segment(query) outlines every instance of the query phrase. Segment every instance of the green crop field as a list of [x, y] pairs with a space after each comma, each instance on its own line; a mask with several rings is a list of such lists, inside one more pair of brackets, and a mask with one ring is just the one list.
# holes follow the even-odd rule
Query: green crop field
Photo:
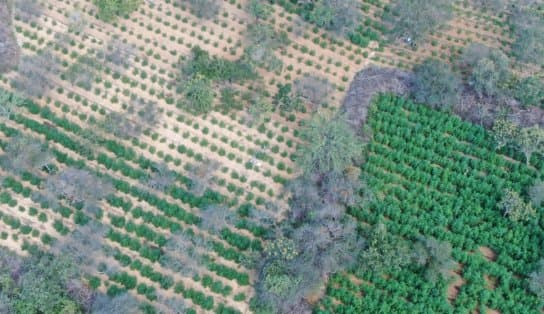
[[[536, 180], [542, 176], [543, 158], [533, 158], [530, 166], [526, 166], [523, 156], [509, 151], [494, 151], [495, 144], [489, 132], [479, 126], [461, 121], [458, 117], [436, 111], [399, 97], [385, 95], [377, 98], [369, 116], [373, 137], [368, 146], [367, 160], [364, 166], [364, 173], [375, 197], [367, 206], [351, 208], [350, 212], [364, 225], [384, 224], [397, 242], [414, 242], [419, 235], [429, 236], [451, 243], [453, 256], [457, 264], [452, 277], [434, 284], [425, 280], [424, 268], [411, 267], [383, 275], [363, 270], [356, 272], [354, 278], [344, 274], [334, 276], [328, 287], [328, 295], [321, 303], [321, 313], [358, 313], [362, 312], [407, 313], [465, 313], [477, 310], [493, 309], [505, 313], [538, 313], [540, 304], [536, 297], [526, 294], [526, 284], [522, 278], [524, 272], [538, 261], [544, 235], [541, 223], [542, 215], [540, 207], [537, 218], [526, 224], [506, 220], [497, 205], [506, 188], [522, 193]], [[455, 296], [447, 294], [449, 285], [456, 284]], [[494, 252], [491, 258], [481, 253], [484, 247]]]
[[33, 314], [125, 313], [254, 314], [415, 313], [539, 313], [544, 311], [544, 269], [542, 208], [544, 195], [544, 4], [537, 1], [481, 0], [0, 0], [0, 313]]

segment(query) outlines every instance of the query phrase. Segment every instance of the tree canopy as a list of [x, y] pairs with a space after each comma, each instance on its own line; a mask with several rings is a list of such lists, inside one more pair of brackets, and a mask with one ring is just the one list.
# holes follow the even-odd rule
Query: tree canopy
[[[35, 252], [29, 257], [21, 258], [4, 249], [0, 249], [0, 297], [5, 298], [0, 300], [0, 310], [7, 309], [6, 313], [81, 313], [85, 310], [83, 300], [78, 300], [75, 296], [81, 296], [93, 292], [77, 290], [89, 289], [82, 285], [75, 285], [80, 279], [80, 274], [77, 268], [68, 258], [40, 252]], [[70, 295], [68, 288], [72, 286], [74, 295]], [[2, 301], [6, 303], [1, 305]]]
[[356, 160], [360, 158], [362, 154], [362, 145], [360, 140], [354, 134], [341, 115], [338, 115], [331, 118], [321, 114], [316, 114], [308, 122], [301, 131], [301, 137], [306, 143], [299, 148], [297, 162], [303, 170], [305, 174], [316, 174], [341, 173]]
[[319, 0], [314, 3], [314, 8], [310, 13], [309, 17], [310, 21], [321, 27], [343, 35], [350, 33], [357, 25], [357, 24], [361, 19], [359, 4], [356, 0]]
[[454, 105], [458, 102], [461, 88], [461, 80], [458, 74], [452, 71], [448, 65], [436, 59], [427, 59], [421, 64], [417, 65], [414, 69], [414, 74], [412, 84], [412, 95], [417, 102], [428, 104], [436, 108], [448, 107]]
[[435, 282], [440, 278], [447, 279], [451, 277], [451, 271], [453, 271], [456, 265], [456, 263], [452, 256], [452, 248], [450, 243], [440, 241], [434, 238], [420, 238], [416, 244], [414, 250], [414, 257], [418, 266], [425, 266], [425, 273], [428, 280]]
[[396, 0], [391, 3], [391, 12], [385, 15], [384, 18], [390, 25], [391, 33], [395, 38], [401, 37], [405, 39], [410, 38], [411, 41], [419, 41], [431, 32], [437, 30], [440, 26], [444, 24], [453, 17], [453, 9], [452, 2], [448, 0]]
[[272, 11], [271, 7], [263, 0], [250, 0], [248, 4], [248, 10], [250, 14], [258, 20], [267, 18], [271, 15]]
[[479, 96], [500, 96], [506, 92], [508, 81], [511, 76], [509, 68], [509, 62], [507, 56], [499, 50], [491, 50], [487, 56], [478, 60], [475, 64], [470, 77], [470, 83]]
[[513, 93], [515, 98], [524, 106], [540, 106], [544, 105], [544, 82], [540, 79], [533, 76], [522, 78], [514, 87]]
[[528, 220], [536, 215], [534, 208], [529, 204], [525, 203], [521, 196], [517, 192], [510, 190], [505, 190], [502, 198], [498, 205], [503, 212], [503, 214], [511, 220], [515, 222]]
[[119, 16], [124, 16], [129, 14], [138, 8], [142, 0], [93, 0], [93, 3], [97, 6], [98, 10], [98, 18], [107, 22], [113, 21]]
[[257, 75], [253, 67], [248, 63], [240, 61], [231, 61], [214, 56], [210, 56], [209, 53], [198, 46], [194, 46], [191, 51], [191, 59], [183, 65], [182, 70], [183, 74], [191, 77], [196, 75], [200, 75], [210, 80], [215, 81], [229, 80], [230, 81], [240, 81], [252, 79], [255, 79]]
[[184, 91], [187, 104], [187, 109], [197, 114], [208, 113], [212, 108], [214, 98], [214, 94], [210, 80], [200, 75], [197, 75], [193, 77], [186, 83]]

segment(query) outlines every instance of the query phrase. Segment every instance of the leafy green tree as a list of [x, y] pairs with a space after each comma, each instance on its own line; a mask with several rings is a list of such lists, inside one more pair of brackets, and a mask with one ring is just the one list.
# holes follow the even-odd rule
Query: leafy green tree
[[517, 83], [514, 88], [513, 92], [516, 99], [524, 106], [540, 106], [544, 105], [544, 82], [540, 79], [534, 76], [530, 76], [524, 78]]
[[281, 110], [285, 112], [297, 111], [302, 110], [304, 104], [301, 100], [292, 90], [292, 84], [279, 84], [278, 91], [274, 97], [274, 102], [279, 108]]
[[97, 6], [98, 10], [98, 18], [107, 22], [110, 22], [114, 20], [119, 16], [124, 16], [129, 14], [136, 10], [140, 4], [142, 0], [93, 0], [93, 3]]
[[331, 118], [321, 114], [315, 114], [307, 123], [301, 131], [301, 139], [305, 141], [305, 144], [301, 145], [297, 153], [297, 157], [296, 161], [303, 171], [305, 175], [322, 175], [332, 173], [341, 173], [362, 156], [362, 144], [358, 137], [355, 136], [352, 130], [346, 122], [342, 115], [337, 115]]
[[32, 252], [32, 255], [23, 259], [18, 258], [3, 249], [0, 253], [0, 290], [7, 302], [10, 309], [15, 313], [82, 313], [82, 306], [75, 298], [71, 297], [67, 288], [70, 282], [79, 281], [80, 273], [76, 266], [68, 258], [61, 256], [56, 256], [39, 252]]
[[321, 27], [335, 32], [339, 34], [345, 35], [353, 31], [359, 21], [361, 20], [360, 7], [358, 2], [354, 0], [319, 0], [314, 4], [314, 8], [310, 13], [309, 17], [310, 21]]
[[252, 99], [247, 109], [248, 115], [248, 125], [257, 125], [261, 123], [267, 115], [268, 115], [273, 111], [273, 107], [271, 103], [266, 99], [260, 95], [256, 95], [252, 97]]
[[394, 0], [391, 4], [391, 13], [385, 15], [384, 18], [391, 26], [391, 33], [394, 37], [408, 39], [412, 42], [419, 41], [432, 31], [436, 31], [440, 26], [448, 22], [453, 16], [453, 9], [452, 2], [448, 0]]
[[451, 70], [447, 64], [435, 59], [426, 59], [423, 63], [415, 66], [412, 88], [412, 94], [415, 100], [418, 102], [441, 108], [448, 107], [457, 103], [459, 99], [461, 85], [461, 81], [459, 75]]
[[527, 166], [530, 162], [530, 160], [533, 153], [538, 152], [542, 153], [544, 144], [544, 129], [542, 129], [536, 125], [532, 127], [522, 128], [517, 135], [516, 139], [516, 143], [521, 151], [525, 154]]
[[512, 122], [505, 118], [498, 118], [494, 123], [492, 130], [493, 137], [496, 144], [496, 148], [499, 149], [505, 146], [510, 145], [514, 143], [519, 131], [518, 127]]
[[208, 113], [212, 108], [215, 95], [214, 94], [210, 80], [205, 77], [201, 75], [197, 75], [193, 77], [186, 83], [184, 92], [187, 103], [187, 109], [192, 112], [198, 114]]
[[241, 81], [251, 79], [255, 79], [257, 75], [253, 67], [249, 63], [241, 61], [235, 61], [235, 62], [209, 55], [209, 53], [198, 46], [194, 46], [191, 51], [191, 59], [183, 65], [181, 71], [184, 76], [192, 77], [196, 75], [201, 75], [212, 81], [222, 81], [226, 80], [233, 81]]
[[253, 44], [263, 46], [269, 49], [276, 49], [284, 46], [289, 43], [289, 39], [287, 33], [283, 31], [278, 32], [269, 24], [258, 23], [248, 25], [247, 34], [247, 39]]
[[272, 26], [264, 23], [256, 23], [248, 25], [246, 36], [248, 43], [242, 58], [245, 62], [256, 66], [263, 67], [270, 71], [280, 71], [283, 66], [283, 62], [276, 56], [274, 50], [289, 43], [289, 41], [286, 31], [276, 32]]
[[367, 237], [367, 248], [362, 252], [359, 270], [361, 272], [372, 272], [379, 273], [392, 271], [393, 272], [398, 270], [402, 267], [410, 262], [410, 252], [403, 242], [394, 239], [392, 235], [388, 233], [385, 225], [380, 223], [372, 227]]
[[0, 89], [0, 119], [8, 119], [17, 111], [17, 107], [21, 105], [24, 99], [13, 93], [7, 91], [3, 89]]
[[426, 275], [427, 279], [434, 283], [441, 277], [446, 280], [451, 277], [451, 271], [453, 271], [456, 265], [455, 261], [452, 257], [452, 246], [447, 242], [441, 242], [434, 238], [422, 237], [416, 243], [414, 249], [414, 258], [417, 265], [425, 267]]
[[250, 0], [248, 4], [248, 10], [251, 15], [256, 18], [257, 21], [262, 19], [266, 19], [271, 15], [272, 11], [271, 7], [263, 0]]
[[477, 63], [479, 61], [489, 56], [491, 51], [491, 48], [481, 43], [472, 43], [463, 49], [462, 55], [459, 59], [459, 65], [462, 67], [467, 68], [467, 71], [470, 71]]
[[525, 203], [524, 201], [517, 192], [510, 190], [505, 190], [502, 198], [498, 205], [498, 206], [503, 212], [503, 214], [513, 221], [516, 222], [523, 221], [527, 221], [536, 215], [534, 208], [529, 204]]
[[499, 97], [505, 95], [508, 89], [508, 82], [511, 77], [511, 72], [510, 74], [508, 57], [499, 50], [494, 49], [490, 51], [488, 56], [477, 61], [472, 71], [469, 81], [471, 85], [480, 97], [485, 96]]

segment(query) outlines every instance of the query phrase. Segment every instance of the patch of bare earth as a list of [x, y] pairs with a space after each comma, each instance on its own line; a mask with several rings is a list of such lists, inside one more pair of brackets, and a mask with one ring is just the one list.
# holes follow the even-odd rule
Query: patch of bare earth
[[477, 309], [474, 309], [472, 312], [472, 314], [500, 314], [502, 313], [498, 311], [493, 309], [486, 308], [485, 313], [481, 313], [483, 312]]
[[488, 247], [482, 246], [478, 248], [478, 249], [483, 256], [490, 261], [495, 261], [497, 257], [496, 253], [491, 249]]
[[451, 272], [452, 277], [452, 281], [448, 287], [447, 292], [447, 297], [450, 302], [453, 302], [456, 298], [459, 293], [461, 286], [465, 284], [466, 281], [461, 277], [462, 270], [462, 266], [460, 263], [456, 270], [452, 271]]
[[308, 294], [305, 298], [308, 303], [312, 305], [314, 305], [318, 303], [322, 298], [324, 295], [326, 291], [326, 286], [327, 285], [323, 284], [321, 285], [313, 291]]

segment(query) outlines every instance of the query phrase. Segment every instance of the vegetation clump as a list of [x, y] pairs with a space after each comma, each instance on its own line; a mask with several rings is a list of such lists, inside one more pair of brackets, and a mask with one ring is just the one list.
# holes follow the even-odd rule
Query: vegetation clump
[[141, 2], [141, 0], [93, 0], [93, 3], [97, 6], [98, 10], [97, 14], [98, 18], [107, 22], [112, 22], [118, 17], [123, 17], [131, 13], [137, 9]]

